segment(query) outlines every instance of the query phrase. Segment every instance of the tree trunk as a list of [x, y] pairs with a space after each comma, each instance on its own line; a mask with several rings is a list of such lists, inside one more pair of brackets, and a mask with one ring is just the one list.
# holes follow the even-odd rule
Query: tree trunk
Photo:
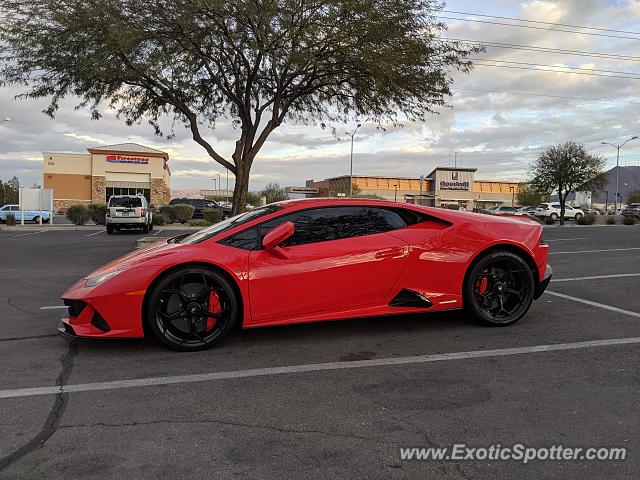
[[233, 196], [233, 202], [231, 216], [236, 215], [245, 211], [247, 194], [249, 185], [249, 173], [250, 167], [246, 167], [244, 159], [237, 166]]
[[559, 190], [559, 194], [558, 194], [560, 202], [560, 225], [564, 225], [565, 217], [564, 219], [566, 197], [568, 194], [563, 196], [561, 190]]

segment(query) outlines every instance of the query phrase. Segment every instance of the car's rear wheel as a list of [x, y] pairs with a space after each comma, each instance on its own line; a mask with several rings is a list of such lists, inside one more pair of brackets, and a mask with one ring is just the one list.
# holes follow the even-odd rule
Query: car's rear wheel
[[576, 213], [575, 218], [576, 221], [580, 220], [583, 216], [583, 214], [581, 213]]
[[552, 213], [550, 216], [551, 219], [555, 222], [557, 220], [558, 216], [556, 213]]
[[237, 295], [232, 285], [228, 279], [214, 270], [203, 267], [193, 267], [176, 270], [165, 277], [155, 287], [148, 300], [147, 309], [147, 326], [156, 338], [166, 345], [176, 350], [187, 351], [205, 350], [220, 342], [231, 330], [238, 317], [239, 308]]
[[463, 292], [465, 309], [476, 319], [487, 325], [502, 326], [513, 324], [525, 315], [532, 303], [535, 289], [534, 276], [531, 268], [521, 256], [507, 251], [495, 251], [483, 257], [472, 265], [467, 277]]
[[111, 224], [107, 224], [106, 227], [107, 234], [113, 234], [114, 232], [114, 226]]

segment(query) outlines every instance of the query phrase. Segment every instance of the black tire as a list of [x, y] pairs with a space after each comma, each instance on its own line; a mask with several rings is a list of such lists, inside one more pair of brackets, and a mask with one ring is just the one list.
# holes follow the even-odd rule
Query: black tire
[[111, 224], [107, 224], [106, 227], [107, 234], [113, 234], [114, 232], [114, 226]]
[[583, 214], [581, 213], [576, 213], [576, 214], [574, 218], [575, 222], [576, 221], [580, 220], [583, 216]]
[[552, 213], [550, 216], [550, 217], [554, 222], [558, 219], [558, 215], [556, 213]]
[[[168, 347], [180, 351], [192, 351], [205, 350], [222, 341], [233, 328], [239, 317], [239, 301], [232, 284], [227, 278], [214, 270], [204, 267], [186, 267], [174, 271], [163, 277], [157, 284], [148, 298], [146, 305], [146, 326], [155, 338]], [[212, 295], [217, 296], [217, 307], [212, 307]]]
[[146, 223], [145, 223], [142, 228], [142, 233], [146, 234], [149, 233], [150, 229], [149, 231], [149, 225]]
[[32, 221], [35, 223], [39, 223], [39, 216], [36, 216], [32, 218]]
[[480, 258], [470, 268], [463, 289], [464, 308], [474, 318], [484, 324], [492, 326], [507, 326], [516, 322], [526, 314], [532, 304], [535, 291], [534, 275], [532, 269], [522, 257], [514, 253], [506, 251], [494, 251]]

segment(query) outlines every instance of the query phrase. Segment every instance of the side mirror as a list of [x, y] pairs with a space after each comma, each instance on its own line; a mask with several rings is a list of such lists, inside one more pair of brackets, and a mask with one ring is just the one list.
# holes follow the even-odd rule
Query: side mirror
[[262, 242], [263, 247], [275, 255], [284, 258], [288, 258], [288, 256], [284, 250], [280, 246], [283, 242], [292, 237], [295, 231], [294, 223], [287, 221], [274, 228], [266, 234]]

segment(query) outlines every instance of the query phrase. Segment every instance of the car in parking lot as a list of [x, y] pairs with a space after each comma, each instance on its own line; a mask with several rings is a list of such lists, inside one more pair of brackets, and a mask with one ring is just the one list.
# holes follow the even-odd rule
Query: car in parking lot
[[193, 219], [200, 219], [204, 218], [204, 210], [208, 208], [220, 209], [225, 217], [231, 212], [231, 205], [222, 204], [214, 200], [191, 198], [174, 198], [168, 204], [173, 205], [184, 204], [193, 206], [195, 210], [193, 214]]
[[[536, 208], [535, 215], [540, 218], [550, 218], [555, 221], [560, 217], [561, 209], [560, 203], [542, 203]], [[574, 208], [569, 205], [565, 205], [564, 218], [577, 220], [585, 215], [581, 209]]]
[[621, 213], [622, 215], [626, 217], [630, 217], [639, 218], [640, 216], [640, 203], [630, 203]]
[[[21, 210], [19, 205], [11, 204], [0, 207], [0, 223], [6, 223], [6, 219], [7, 215], [13, 215], [16, 221], [21, 221], [23, 217], [23, 213]], [[27, 221], [39, 222], [41, 215], [43, 223], [48, 223], [50, 219], [50, 214], [48, 211], [30, 210], [24, 210], [24, 220]]]
[[181, 235], [114, 260], [78, 281], [61, 296], [69, 312], [58, 327], [61, 334], [74, 337], [113, 338], [152, 336], [173, 349], [194, 351], [208, 348], [222, 340], [234, 326], [251, 327], [374, 316], [465, 309], [471, 317], [491, 326], [507, 326], [521, 319], [550, 282], [552, 272], [547, 263], [548, 246], [542, 239], [542, 226], [521, 217], [485, 216], [473, 213], [376, 200], [354, 199], [311, 199], [280, 202], [257, 208], [193, 233]]
[[521, 212], [517, 209], [513, 207], [505, 206], [493, 206], [485, 210], [484, 213], [492, 215], [528, 215], [525, 213]]
[[106, 225], [107, 233], [111, 234], [123, 228], [141, 228], [144, 234], [153, 230], [153, 215], [147, 201], [146, 197], [139, 195], [132, 196], [126, 195], [115, 195], [110, 197], [107, 207], [106, 218]]
[[536, 208], [535, 206], [525, 206], [518, 208], [518, 210], [519, 212], [527, 215], [528, 216], [535, 216], [535, 212]]

